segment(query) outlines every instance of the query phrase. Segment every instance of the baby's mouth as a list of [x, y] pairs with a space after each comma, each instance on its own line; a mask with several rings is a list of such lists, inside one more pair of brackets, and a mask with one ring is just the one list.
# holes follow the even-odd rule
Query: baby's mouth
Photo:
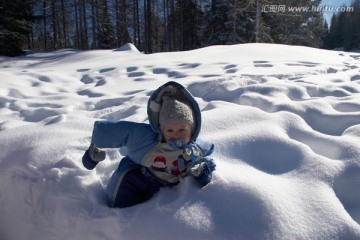
[[179, 148], [181, 148], [185, 146], [185, 142], [181, 139], [172, 139], [169, 141], [172, 145], [173, 144]]

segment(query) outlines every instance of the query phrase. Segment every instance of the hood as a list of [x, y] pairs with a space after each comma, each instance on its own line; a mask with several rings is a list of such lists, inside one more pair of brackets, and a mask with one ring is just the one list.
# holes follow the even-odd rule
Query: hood
[[147, 111], [149, 122], [151, 126], [154, 131], [161, 134], [161, 130], [159, 124], [159, 111], [161, 107], [162, 101], [162, 96], [168, 96], [178, 100], [188, 105], [192, 109], [194, 118], [194, 124], [195, 122], [193, 133], [191, 140], [194, 141], [196, 140], [200, 132], [201, 126], [201, 112], [198, 104], [194, 98], [191, 94], [185, 87], [178, 83], [173, 81], [171, 81], [161, 86], [153, 92], [149, 99], [147, 107]]

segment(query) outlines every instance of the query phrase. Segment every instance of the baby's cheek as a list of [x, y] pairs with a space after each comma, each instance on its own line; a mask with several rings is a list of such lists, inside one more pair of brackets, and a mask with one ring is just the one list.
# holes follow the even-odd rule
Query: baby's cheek
[[185, 136], [184, 140], [185, 144], [188, 144], [190, 141], [191, 137], [190, 133], [189, 135]]
[[164, 137], [165, 141], [169, 141], [172, 140], [172, 135], [170, 134], [165, 134]]

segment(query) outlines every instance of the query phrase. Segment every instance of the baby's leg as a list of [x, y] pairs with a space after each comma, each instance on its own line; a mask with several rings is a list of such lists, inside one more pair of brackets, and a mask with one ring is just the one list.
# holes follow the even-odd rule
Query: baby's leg
[[[122, 178], [119, 175], [119, 180], [117, 184], [116, 195], [114, 198], [113, 203], [111, 207], [117, 207], [121, 208], [128, 207], [144, 202], [151, 198], [155, 193], [159, 191], [161, 184], [153, 179], [150, 179], [144, 175], [141, 171], [141, 167], [139, 167], [130, 170], [123, 175]], [[114, 175], [111, 177], [114, 178]]]
[[124, 177], [120, 185], [118, 193], [116, 197], [115, 203], [115, 207], [127, 207], [135, 205], [146, 201], [150, 199], [154, 194], [158, 192], [161, 186], [159, 182], [150, 179], [144, 176], [142, 172], [141, 173], [141, 168], [137, 168], [128, 172]]

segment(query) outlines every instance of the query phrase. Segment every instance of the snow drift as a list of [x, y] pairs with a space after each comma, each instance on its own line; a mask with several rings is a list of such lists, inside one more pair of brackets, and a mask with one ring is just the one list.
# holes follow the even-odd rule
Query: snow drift
[[[248, 44], [229, 46], [215, 46], [186, 52], [142, 54], [133, 45], [129, 44], [116, 50], [80, 51], [66, 50], [50, 53], [39, 53], [21, 57], [0, 59], [0, 212], [0, 232], [2, 240], [37, 239], [235, 239], [360, 239], [360, 54], [322, 50], [296, 46], [260, 44]], [[177, 81], [187, 87], [200, 104], [203, 116], [203, 127], [200, 137], [215, 142], [217, 167], [211, 184], [200, 190], [188, 177], [174, 188], [162, 190], [148, 202], [126, 209], [111, 209], [107, 207], [103, 189], [124, 153], [115, 149], [107, 149], [107, 159], [90, 172], [81, 165], [81, 156], [89, 145], [93, 122], [99, 119], [114, 121], [123, 120], [147, 122], [146, 103], [151, 92], [169, 80]]]

